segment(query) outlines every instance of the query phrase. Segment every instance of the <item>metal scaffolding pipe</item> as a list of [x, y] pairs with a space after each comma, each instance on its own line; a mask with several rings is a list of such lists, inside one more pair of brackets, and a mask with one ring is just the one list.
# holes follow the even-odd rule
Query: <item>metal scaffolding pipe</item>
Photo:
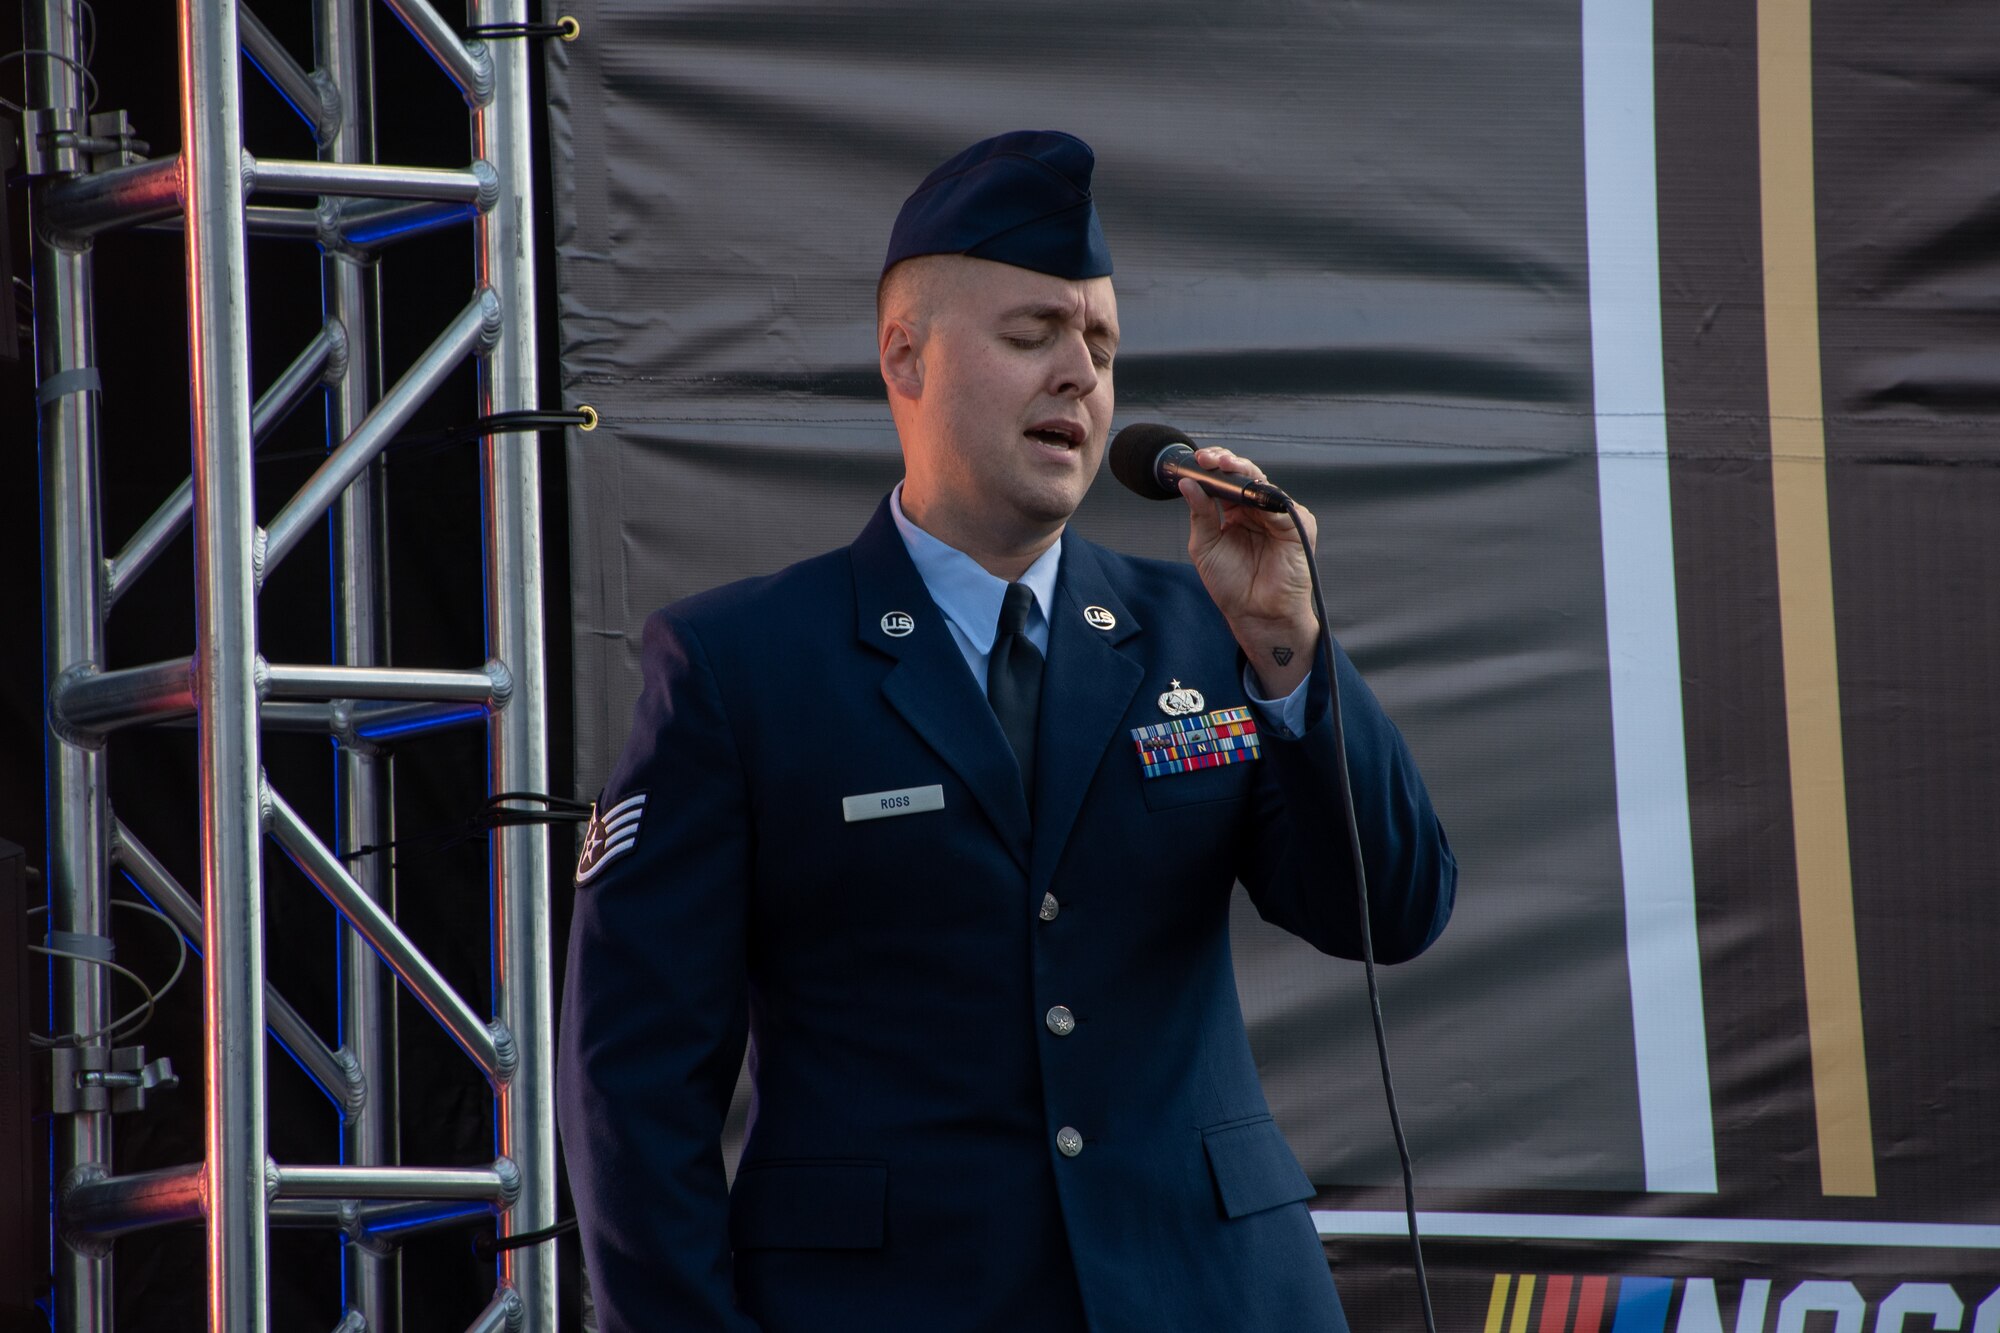
[[486, 713], [485, 707], [444, 704], [381, 704], [355, 706], [348, 710], [343, 726], [337, 726], [340, 733], [362, 742], [378, 744], [484, 720]]
[[[497, 1094], [495, 1120], [498, 1149], [520, 1167], [521, 1197], [498, 1221], [501, 1237], [547, 1228], [555, 1222], [557, 1153], [554, 1100], [552, 932], [548, 909], [552, 871], [549, 827], [526, 823], [497, 829], [490, 836], [494, 912], [493, 987], [498, 1022], [518, 1041], [518, 1067]], [[515, 685], [515, 701], [488, 718], [490, 790], [546, 792], [549, 784], [539, 436], [526, 432], [489, 436], [481, 448], [488, 654], [507, 666]], [[498, 175], [500, 202], [475, 220], [478, 278], [497, 294], [505, 316], [498, 339], [480, 370], [481, 416], [538, 407], [532, 146], [534, 138], [529, 64], [536, 54], [526, 42], [491, 44], [495, 96], [474, 112], [474, 150]], [[539, 1245], [500, 1251], [499, 1283], [518, 1298], [528, 1327], [553, 1330], [558, 1323], [555, 1246]], [[531, 18], [526, 0], [472, 0], [469, 14], [474, 25], [523, 23]]]
[[441, 201], [490, 206], [494, 187], [491, 168], [482, 161], [463, 169], [432, 168], [269, 158], [250, 158], [246, 153], [246, 167], [253, 191], [292, 194], [369, 197]]
[[333, 1199], [292, 1199], [274, 1198], [268, 1207], [272, 1226], [301, 1229], [321, 1227], [346, 1231], [358, 1216], [352, 1201]]
[[239, 34], [244, 52], [255, 66], [313, 131], [316, 143], [326, 143], [331, 136], [337, 117], [331, 114], [314, 79], [291, 55], [282, 44], [247, 7], [239, 6]]
[[425, 0], [384, 0], [391, 10], [431, 56], [464, 96], [469, 106], [478, 107], [490, 102], [494, 93], [493, 65], [484, 43], [466, 44], [450, 24]]
[[[439, 1174], [395, 1165], [393, 990], [364, 948], [387, 960], [495, 1084], [500, 1160], [459, 1204], [499, 1210], [508, 1234], [553, 1220], [554, 1122], [549, 1083], [548, 832], [510, 829], [492, 840], [495, 1022], [481, 1022], [394, 925], [386, 856], [348, 873], [281, 799], [262, 790], [258, 726], [310, 726], [338, 737], [340, 846], [390, 841], [387, 757], [369, 742], [486, 716], [496, 786], [546, 790], [546, 691], [541, 653], [540, 496], [532, 435], [489, 439], [483, 449], [490, 656], [487, 672], [394, 672], [383, 639], [380, 451], [469, 350], [501, 349], [479, 384], [483, 412], [536, 406], [528, 43], [464, 43], [427, 0], [387, 0], [474, 105], [474, 163], [459, 171], [375, 164], [366, 0], [314, 0], [317, 73], [308, 73], [234, 0], [178, 0], [181, 156], [32, 186], [44, 467], [46, 652], [52, 705], [48, 745], [51, 927], [105, 935], [111, 855], [201, 948], [206, 1022], [203, 1163], [153, 1178], [112, 1179], [109, 1114], [62, 1115], [56, 1128], [55, 1167], [98, 1232], [59, 1252], [53, 1293], [59, 1333], [110, 1333], [110, 1229], [205, 1200], [210, 1333], [261, 1333], [268, 1325], [268, 1222], [333, 1220], [349, 1233], [344, 1329], [396, 1333], [390, 1259], [360, 1236], [457, 1223], [464, 1214], [437, 1196]], [[91, 348], [89, 241], [127, 224], [170, 225], [185, 235], [194, 483], [109, 563], [98, 526], [96, 376]], [[250, 410], [244, 242], [253, 233], [321, 241], [329, 315], [353, 337], [361, 373], [336, 383], [328, 422], [341, 444], [260, 544], [248, 458], [255, 438], [300, 401], [340, 355], [313, 348]], [[203, 910], [108, 813], [101, 752], [81, 730], [186, 709], [196, 709]], [[476, 212], [477, 314], [454, 356], [439, 348], [380, 399], [372, 248]], [[260, 802], [276, 835], [343, 915], [343, 1049], [329, 1050], [263, 977]], [[348, 1168], [296, 1168], [294, 1187], [354, 1192], [385, 1184], [396, 1204], [273, 1199], [282, 1173], [266, 1159], [264, 1022], [343, 1106]], [[255, 586], [331, 508], [337, 587], [335, 668], [264, 666], [255, 653]], [[105, 672], [103, 616], [187, 520], [195, 516], [195, 675], [187, 663]], [[326, 162], [258, 161], [243, 150], [239, 48], [314, 122]], [[26, 0], [25, 45], [57, 55], [25, 64], [32, 107], [80, 106], [78, 0]], [[502, 1255], [500, 1288], [474, 1328], [555, 1328], [552, 1247]], [[101, 969], [55, 961], [52, 976], [57, 1028], [98, 1032], [111, 1012]], [[244, 206], [258, 189], [355, 200], [316, 208]], [[525, 0], [473, 1], [473, 22], [523, 22]], [[264, 693], [337, 691], [331, 702], [261, 704]]]
[[[518, 1293], [504, 1286], [497, 1289], [488, 1306], [468, 1327], [467, 1333], [510, 1333], [521, 1328], [530, 1317], [530, 1312]], [[539, 1329], [550, 1326], [537, 1323], [529, 1326]]]
[[[292, 206], [250, 205], [245, 210], [246, 230], [252, 236], [320, 242], [323, 238], [322, 218], [317, 209]], [[184, 222], [178, 215], [149, 220], [142, 225], [142, 230], [179, 232], [184, 230]]]
[[50, 694], [51, 724], [77, 737], [97, 739], [107, 732], [135, 724], [191, 715], [194, 711], [194, 673], [191, 659], [181, 658], [145, 666], [85, 674], [65, 673]]
[[365, 894], [336, 856], [325, 846], [277, 792], [265, 786], [272, 833], [293, 860], [414, 995], [497, 1087], [512, 1073], [515, 1060], [513, 1038], [503, 1027], [481, 1020], [379, 904]]
[[255, 531], [238, 36], [235, 0], [179, 0], [178, 11], [193, 463], [198, 793], [204, 923], [204, 1172], [210, 1333], [264, 1333], [268, 1326], [268, 1223], [261, 1165], [266, 1160], [264, 958], [259, 780], [261, 772], [256, 685], [256, 590], [249, 534]]
[[[347, 1119], [362, 1112], [368, 1102], [368, 1090], [363, 1073], [346, 1053], [329, 1048], [267, 979], [265, 991], [267, 1025], [271, 1034], [278, 1039]], [[204, 933], [202, 908], [124, 822], [114, 819], [111, 837], [111, 857], [196, 948], [200, 948]]]
[[324, 383], [337, 383], [345, 372], [347, 361], [347, 336], [339, 321], [329, 319], [287, 367], [256, 401], [252, 411], [252, 437], [260, 441], [288, 418], [313, 388]]
[[322, 237], [322, 222], [317, 209], [267, 205], [252, 205], [246, 208], [246, 228], [254, 236], [318, 242]]
[[[340, 324], [329, 318], [318, 333], [259, 398], [252, 410], [252, 438], [259, 442], [286, 419], [314, 387], [332, 377], [329, 370], [345, 365], [347, 338]], [[192, 513], [192, 478], [183, 482], [108, 564], [105, 592], [112, 605], [184, 529]]]
[[346, 1198], [279, 1198], [273, 1199], [269, 1209], [273, 1226], [300, 1229], [324, 1228], [340, 1231], [366, 1253], [378, 1259], [389, 1258], [408, 1237], [492, 1219], [502, 1206], [489, 1199], [428, 1198], [387, 1202], [369, 1202]]
[[[257, 664], [258, 697], [284, 700], [369, 699], [475, 704], [486, 710], [504, 707], [512, 691], [512, 680], [503, 665], [493, 661], [481, 670], [436, 670], [405, 668]], [[87, 673], [65, 673], [50, 694], [51, 722], [71, 735], [91, 741], [124, 727], [189, 716], [195, 712], [193, 659], [181, 658], [139, 667]]]
[[104, 1241], [139, 1230], [202, 1218], [205, 1212], [202, 1164], [196, 1163], [119, 1176], [101, 1174], [85, 1177], [62, 1192], [59, 1207], [62, 1233], [73, 1245], [82, 1236]]
[[494, 661], [481, 670], [435, 670], [388, 667], [293, 665], [265, 665], [266, 696], [275, 699], [384, 699], [476, 703], [495, 708], [505, 705], [513, 684], [504, 667]]
[[[45, 687], [70, 668], [103, 666], [102, 530], [99, 508], [99, 421], [91, 253], [65, 245], [55, 220], [62, 182], [31, 182], [35, 343], [41, 458], [43, 653]], [[109, 933], [106, 775], [102, 752], [70, 743], [51, 726], [43, 728], [50, 929], [84, 936]], [[22, 9], [23, 45], [57, 57], [24, 61], [24, 104], [31, 109], [81, 106], [81, 38], [75, 0], [27, 0]], [[109, 1333], [112, 1310], [111, 1255], [61, 1246], [55, 1254], [52, 1296], [58, 1333]], [[50, 1019], [59, 1032], [99, 1033], [112, 1017], [104, 969], [73, 960], [50, 959]], [[113, 1118], [107, 1109], [59, 1117], [50, 1130], [54, 1180], [111, 1166]]]
[[337, 719], [335, 705], [325, 702], [266, 701], [261, 711], [261, 722], [267, 732], [338, 734], [340, 724]]
[[[364, 937], [344, 922], [338, 933], [337, 978], [343, 1039], [377, 1094], [345, 1127], [343, 1160], [364, 1167], [398, 1162], [396, 996]], [[386, 476], [379, 458], [360, 473], [331, 509], [336, 661], [345, 666], [377, 666], [387, 662]], [[373, 152], [372, 0], [313, 0], [316, 61], [344, 107], [339, 129], [321, 148], [321, 158], [350, 163], [366, 160]], [[374, 371], [379, 340], [378, 267], [336, 244], [323, 247], [322, 288], [327, 313], [351, 333], [353, 369], [329, 395], [328, 431], [343, 440], [361, 426], [381, 387]], [[390, 758], [356, 742], [348, 721], [358, 709], [346, 701], [327, 707], [335, 738], [336, 844], [343, 847], [382, 846], [394, 841]], [[395, 1333], [401, 1322], [394, 1296], [395, 1255], [365, 1243], [346, 1246], [342, 1255], [351, 1316], [372, 1333]], [[373, 855], [352, 863], [352, 875], [365, 896], [393, 916], [393, 860]], [[351, 212], [386, 206], [376, 200], [347, 200], [327, 212], [346, 247], [344, 220]], [[458, 210], [471, 205], [404, 200], [387, 208]], [[390, 708], [438, 708], [433, 704], [393, 704]]]
[[376, 248], [421, 234], [466, 222], [477, 215], [476, 205], [417, 201], [367, 200], [354, 202], [337, 213], [335, 225], [342, 243], [358, 248]]
[[444, 1209], [437, 1202], [418, 1202], [362, 1204], [356, 1211], [355, 1224], [358, 1230], [383, 1243], [396, 1244], [407, 1236], [462, 1225], [471, 1220], [491, 1218], [497, 1211], [498, 1205], [490, 1202], [468, 1201], [452, 1201], [456, 1206]]
[[490, 1166], [462, 1168], [332, 1165], [274, 1165], [279, 1200], [356, 1200], [371, 1199], [476, 1201], [503, 1207], [513, 1198], [519, 1178], [511, 1162], [502, 1157]]
[[70, 245], [81, 245], [106, 232], [179, 215], [183, 205], [181, 161], [177, 155], [68, 178], [47, 187], [41, 213], [43, 225]]
[[470, 352], [490, 345], [500, 320], [498, 299], [483, 288], [363, 421], [330, 456], [273, 521], [268, 532], [262, 569], [265, 577], [284, 559], [348, 486], [354, 482], [429, 396]]
[[[267, 700], [262, 707], [260, 721], [265, 732], [327, 734], [344, 746], [372, 747], [441, 730], [483, 722], [489, 713], [485, 703], [396, 703], [335, 699], [322, 701]], [[166, 719], [164, 725], [189, 725], [189, 718]], [[381, 842], [380, 838], [361, 838], [361, 842]], [[355, 840], [341, 838], [342, 846]]]

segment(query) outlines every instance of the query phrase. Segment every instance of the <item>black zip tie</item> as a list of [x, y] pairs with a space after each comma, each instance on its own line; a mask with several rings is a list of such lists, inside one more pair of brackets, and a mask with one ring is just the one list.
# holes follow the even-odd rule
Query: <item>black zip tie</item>
[[[365, 844], [341, 854], [342, 861], [352, 862], [376, 853], [401, 847], [422, 848], [413, 851], [408, 859], [422, 859], [474, 839], [496, 828], [541, 824], [578, 824], [587, 822], [593, 809], [592, 804], [535, 792], [512, 791], [497, 793], [488, 797], [482, 808], [455, 828], [432, 830], [378, 844]], [[546, 809], [526, 810], [501, 804], [510, 801], [529, 801], [542, 803]], [[391, 863], [392, 870], [402, 864], [400, 858]]]
[[[575, 409], [527, 409], [493, 414], [454, 426], [400, 435], [388, 442], [381, 451], [384, 456], [395, 453], [407, 458], [419, 456], [495, 434], [537, 431], [574, 426], [586, 432], [596, 429], [599, 418], [594, 408], [583, 404]], [[328, 455], [325, 449], [301, 449], [279, 452], [261, 452], [256, 455], [257, 463], [306, 459], [322, 460]]]
[[574, 17], [566, 15], [554, 23], [502, 23], [472, 26], [467, 29], [467, 36], [489, 39], [536, 39], [559, 38], [566, 42], [575, 41], [580, 34], [580, 24]]
[[[486, 808], [474, 819], [485, 828], [506, 827], [539, 823], [585, 823], [591, 816], [594, 804], [540, 793], [520, 791], [498, 793], [488, 798]], [[505, 801], [532, 801], [542, 803], [546, 808], [542, 810], [525, 810], [499, 804]]]
[[473, 1252], [482, 1260], [490, 1260], [502, 1252], [528, 1247], [575, 1232], [579, 1226], [577, 1220], [572, 1217], [563, 1219], [549, 1227], [500, 1239], [493, 1233], [482, 1231], [474, 1237]]
[[401, 461], [419, 457], [491, 435], [576, 426], [587, 429], [595, 426], [596, 414], [594, 410], [581, 408], [572, 410], [529, 409], [491, 414], [457, 426], [400, 436], [387, 445], [383, 454], [396, 453]]

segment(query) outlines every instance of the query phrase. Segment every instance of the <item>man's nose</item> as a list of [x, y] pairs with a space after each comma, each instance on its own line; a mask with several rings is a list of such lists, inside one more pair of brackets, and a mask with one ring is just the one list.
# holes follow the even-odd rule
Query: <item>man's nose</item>
[[1087, 397], [1098, 386], [1098, 369], [1087, 342], [1080, 336], [1066, 336], [1060, 340], [1057, 361], [1052, 373], [1053, 391], [1059, 396]]

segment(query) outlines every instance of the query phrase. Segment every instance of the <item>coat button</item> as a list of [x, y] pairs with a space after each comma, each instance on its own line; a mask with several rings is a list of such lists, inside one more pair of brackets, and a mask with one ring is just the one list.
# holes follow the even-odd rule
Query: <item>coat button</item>
[[1059, 1037], [1067, 1036], [1075, 1029], [1076, 1023], [1074, 1015], [1066, 1006], [1057, 1005], [1050, 1008], [1045, 1015], [1045, 1024], [1052, 1033]]
[[1074, 1127], [1065, 1126], [1057, 1131], [1056, 1142], [1058, 1149], [1064, 1156], [1073, 1158], [1079, 1155], [1083, 1149], [1083, 1140], [1081, 1135]]
[[1046, 893], [1040, 907], [1039, 916], [1043, 922], [1049, 922], [1055, 920], [1060, 910], [1060, 904], [1053, 893]]

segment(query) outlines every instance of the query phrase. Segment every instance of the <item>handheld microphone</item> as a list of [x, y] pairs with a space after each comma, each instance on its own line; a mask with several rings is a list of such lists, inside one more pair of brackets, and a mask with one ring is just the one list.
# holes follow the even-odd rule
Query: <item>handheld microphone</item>
[[1109, 466], [1114, 476], [1129, 489], [1142, 497], [1159, 500], [1179, 498], [1178, 481], [1193, 480], [1204, 492], [1220, 500], [1277, 513], [1287, 512], [1293, 503], [1283, 490], [1269, 483], [1200, 468], [1195, 464], [1193, 443], [1183, 432], [1160, 423], [1135, 423], [1120, 431], [1109, 448]]

